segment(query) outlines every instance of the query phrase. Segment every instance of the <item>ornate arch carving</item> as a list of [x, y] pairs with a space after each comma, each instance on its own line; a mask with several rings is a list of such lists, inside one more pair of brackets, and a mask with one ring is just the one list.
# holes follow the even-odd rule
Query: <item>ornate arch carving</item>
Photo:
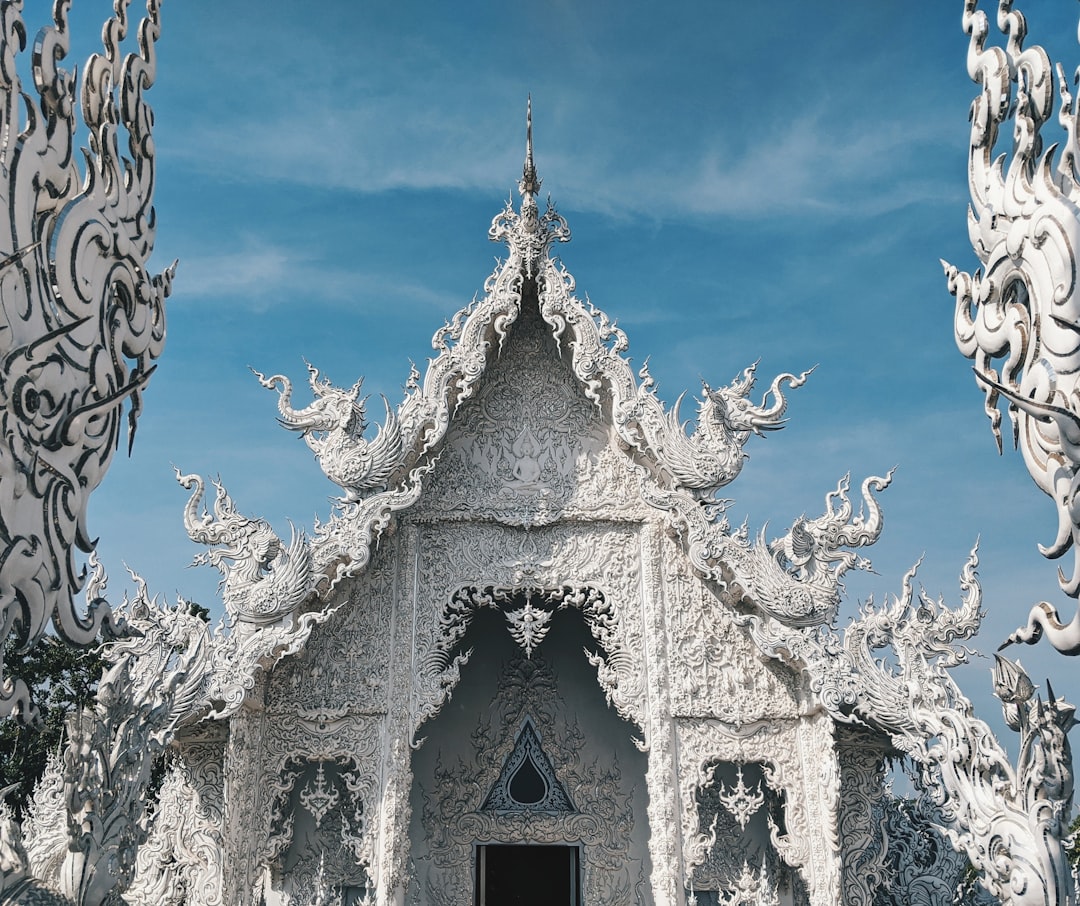
[[418, 665], [411, 704], [414, 733], [440, 710], [460, 678], [460, 669], [471, 653], [459, 647], [476, 607], [496, 606], [520, 592], [581, 609], [602, 652], [589, 655], [606, 696], [621, 716], [644, 730], [647, 725], [639, 525], [605, 522], [587, 523], [565, 523], [525, 530], [495, 524], [470, 524], [467, 532], [454, 525], [420, 526], [417, 599], [415, 603], [414, 663]]
[[[418, 874], [410, 902], [445, 906], [465, 906], [472, 903], [472, 848], [475, 843], [516, 843], [579, 844], [584, 901], [609, 903], [629, 901], [634, 889], [644, 882], [642, 865], [636, 875], [632, 870], [631, 842], [635, 821], [632, 787], [626, 785], [617, 759], [590, 757], [585, 732], [566, 709], [552, 665], [539, 651], [531, 658], [520, 656], [506, 663], [497, 680], [499, 690], [489, 710], [481, 714], [471, 735], [471, 745], [478, 758], [436, 758], [432, 789], [419, 788], [423, 799], [421, 819], [430, 856]], [[569, 801], [558, 808], [488, 807], [489, 791], [495, 788], [518, 747], [522, 728], [531, 724], [559, 782], [565, 786]]]
[[679, 767], [684, 884], [689, 889], [695, 868], [705, 862], [712, 839], [700, 829], [699, 792], [711, 784], [717, 761], [762, 763], [766, 783], [773, 791], [784, 794], [784, 834], [777, 826], [771, 829], [771, 842], [785, 863], [798, 870], [805, 882], [812, 906], [830, 906], [841, 901], [839, 844], [836, 827], [836, 804], [839, 794], [839, 768], [832, 753], [831, 722], [821, 716], [809, 719], [763, 722], [736, 728], [711, 719], [678, 720], [676, 726]]

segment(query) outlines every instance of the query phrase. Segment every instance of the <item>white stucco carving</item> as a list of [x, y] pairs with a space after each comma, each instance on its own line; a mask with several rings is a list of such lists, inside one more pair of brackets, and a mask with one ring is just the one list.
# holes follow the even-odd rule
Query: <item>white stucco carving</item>
[[[807, 375], [780, 374], [760, 403], [751, 402], [753, 367], [720, 391], [707, 387], [693, 431], [656, 396], [649, 372], [630, 369], [626, 337], [602, 311], [576, 297], [574, 279], [552, 252], [571, 232], [552, 204], [540, 214], [530, 129], [519, 205], [499, 212], [489, 234], [508, 248], [479, 297], [438, 330], [427, 372], [412, 371], [403, 400], [369, 439], [359, 385], [338, 390], [310, 369], [311, 405], [297, 410], [287, 376], [259, 377], [277, 396], [284, 427], [304, 435], [321, 468], [344, 492], [325, 521], [284, 543], [265, 520], [243, 515], [219, 480], [212, 511], [204, 510], [202, 478], [177, 476], [193, 492], [183, 515], [188, 535], [208, 549], [199, 559], [220, 569], [226, 617], [212, 632], [185, 607], [162, 607], [142, 589], [125, 614], [133, 632], [114, 644], [99, 706], [72, 723], [72, 744], [37, 800], [64, 803], [65, 829], [37, 806], [22, 830], [0, 813], [0, 853], [6, 884], [46, 902], [227, 904], [474, 903], [481, 851], [497, 859], [496, 846], [547, 844], [569, 851], [586, 902], [676, 904], [949, 902], [966, 858], [1004, 904], [1065, 904], [1073, 895], [1061, 848], [1073, 788], [1067, 737], [1074, 710], [1052, 696], [1041, 702], [1025, 675], [1002, 662], [995, 685], [1022, 746], [1015, 766], [950, 678], [982, 616], [974, 552], [962, 575], [963, 602], [956, 610], [913, 591], [914, 570], [895, 599], [879, 608], [871, 600], [843, 632], [834, 626], [846, 572], [870, 566], [863, 553], [884, 527], [877, 496], [891, 476], [865, 478], [853, 500], [846, 476], [827, 496], [821, 517], [802, 516], [773, 541], [730, 526], [717, 492], [737, 477], [750, 435], [781, 427], [790, 390]], [[886, 759], [905, 759], [923, 798], [905, 805], [881, 789]], [[154, 759], [168, 744], [172, 761], [152, 821], [141, 798]]]
[[[973, 551], [962, 573], [963, 604], [954, 611], [920, 593], [916, 602], [912, 586], [914, 569], [905, 578], [902, 593], [880, 609], [868, 600], [859, 617], [843, 632], [815, 633], [749, 615], [747, 622], [756, 641], [765, 650], [806, 667], [821, 702], [835, 720], [876, 728], [919, 766], [919, 784], [941, 814], [946, 835], [981, 874], [980, 881], [988, 891], [1008, 904], [1066, 903], [1074, 896], [1072, 876], [1064, 857], [1065, 818], [1072, 804], [1072, 767], [1067, 732], [1072, 727], [1075, 708], [1050, 694], [1046, 702], [1034, 695], [1034, 687], [1019, 666], [1000, 658], [994, 690], [1002, 701], [1009, 727], [1021, 733], [1020, 757], [1015, 765], [947, 672], [966, 657], [956, 643], [974, 635], [981, 619], [981, 590], [976, 577], [977, 553]], [[896, 666], [891, 668], [879, 653], [891, 648]]]
[[[634, 823], [632, 804], [621, 781], [619, 763], [600, 759], [586, 744], [588, 729], [564, 714], [565, 706], [551, 666], [540, 653], [529, 659], [521, 657], [508, 663], [499, 677], [497, 697], [471, 734], [472, 759], [437, 759], [433, 789], [423, 789], [424, 807], [421, 818], [430, 855], [418, 873], [416, 903], [468, 905], [472, 900], [472, 841], [499, 843], [548, 843], [581, 842], [583, 897], [590, 902], [632, 902], [632, 892], [640, 880], [634, 872], [629, 843]], [[491, 796], [501, 775], [521, 744], [521, 733], [531, 730], [564, 796], [542, 803], [542, 809], [518, 804], [508, 797]]]
[[[159, 2], [153, 0], [138, 27], [138, 51], [122, 54], [120, 46], [128, 31], [127, 2], [119, 3], [103, 31], [104, 53], [91, 56], [84, 67], [78, 97], [75, 74], [61, 67], [69, 51], [68, 3], [53, 5], [54, 22], [38, 33], [32, 85], [24, 85], [17, 68], [26, 33], [20, 4], [6, 3], [0, 11], [0, 114], [6, 139], [0, 148], [0, 165], [4, 173], [0, 202], [7, 213], [0, 226], [0, 431], [0, 637], [7, 639], [17, 625], [23, 650], [37, 643], [49, 625], [68, 643], [87, 645], [112, 624], [106, 601], [82, 612], [73, 599], [83, 584], [75, 553], [94, 548], [86, 524], [88, 497], [101, 482], [118, 444], [124, 405], [127, 400], [129, 444], [142, 406], [142, 394], [165, 340], [165, 309], [174, 267], [154, 277], [145, 270], [155, 240], [153, 116], [144, 96], [155, 80], [155, 45], [160, 29]], [[24, 722], [33, 716], [27, 688], [6, 678], [0, 658], [0, 719], [15, 711]], [[80, 169], [75, 132], [85, 125], [89, 146]]]
[[282, 425], [291, 430], [298, 431], [315, 454], [327, 477], [345, 490], [349, 500], [359, 499], [367, 492], [383, 488], [392, 472], [399, 467], [402, 454], [402, 439], [396, 415], [385, 400], [386, 420], [371, 443], [362, 437], [367, 426], [365, 404], [360, 398], [362, 379], [349, 391], [343, 391], [320, 379], [318, 370], [308, 364], [310, 386], [315, 398], [311, 404], [299, 411], [291, 406], [292, 383], [285, 375], [275, 375], [268, 378], [256, 372], [256, 376], [265, 388], [272, 389], [280, 385], [278, 408]]
[[[1077, 501], [1080, 431], [1077, 397], [1080, 356], [1075, 337], [1080, 318], [1080, 298], [1076, 278], [1080, 170], [1078, 166], [1078, 112], [1063, 66], [1054, 66], [1041, 46], [1024, 47], [1028, 27], [1024, 15], [1009, 3], [999, 3], [994, 24], [1007, 37], [1002, 48], [990, 43], [991, 23], [975, 0], [965, 0], [963, 26], [970, 39], [967, 66], [970, 77], [981, 86], [972, 106], [968, 177], [971, 199], [967, 230], [981, 269], [970, 275], [943, 261], [949, 289], [956, 297], [954, 328], [959, 351], [974, 361], [976, 379], [985, 396], [985, 408], [1000, 451], [1002, 440], [1000, 403], [1004, 401], [1014, 440], [1035, 483], [1054, 500], [1058, 519], [1052, 542], [1039, 548], [1050, 559], [1065, 555], [1080, 536], [1080, 509]], [[1044, 632], [1054, 647], [1068, 654], [1080, 653], [1080, 618], [1063, 625], [1052, 605], [1042, 602], [1032, 609], [1027, 623], [1009, 640], [1034, 643]], [[1072, 597], [1080, 596], [1080, 555], [1074, 554], [1072, 569], [1058, 572], [1061, 588]], [[1061, 142], [1044, 146], [1042, 130], [1055, 113], [1055, 84], [1057, 88], [1056, 121], [1064, 132]], [[1010, 136], [1011, 150], [998, 140], [1002, 130]]]

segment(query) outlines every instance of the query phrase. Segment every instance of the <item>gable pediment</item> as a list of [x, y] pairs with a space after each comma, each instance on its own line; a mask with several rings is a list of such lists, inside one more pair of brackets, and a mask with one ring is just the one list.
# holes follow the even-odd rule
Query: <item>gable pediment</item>
[[[844, 481], [826, 500], [828, 512], [817, 520], [798, 519], [788, 534], [769, 543], [728, 525], [719, 492], [741, 472], [748, 438], [783, 426], [787, 389], [801, 386], [807, 374], [776, 376], [758, 404], [752, 401], [755, 367], [746, 368], [730, 384], [716, 388], [705, 385], [693, 424], [659, 399], [646, 365], [635, 373], [626, 354], [628, 338], [606, 314], [576, 295], [575, 280], [554, 254], [555, 244], [570, 241], [568, 224], [551, 203], [540, 213], [530, 152], [517, 211], [510, 202], [493, 220], [488, 238], [506, 244], [508, 254], [484, 283], [484, 294], [454, 315], [433, 337], [435, 353], [422, 375], [414, 366], [398, 407], [385, 402], [385, 421], [370, 431], [358, 381], [349, 391], [333, 387], [311, 369], [312, 402], [300, 410], [291, 405], [292, 384], [281, 374], [260, 380], [278, 391], [281, 423], [305, 437], [324, 472], [345, 491], [327, 522], [316, 524], [310, 547], [310, 583], [284, 599], [283, 608], [313, 592], [326, 602], [342, 580], [360, 575], [370, 562], [374, 542], [399, 516], [414, 521], [489, 520], [528, 528], [569, 519], [624, 521], [665, 520], [697, 575], [734, 588], [763, 613], [790, 626], [820, 625], [835, 616], [842, 573], [864, 562], [843, 548], [871, 544], [882, 524], [870, 490], [884, 488], [889, 479], [868, 479], [862, 490], [869, 517], [854, 514]], [[190, 520], [192, 537], [205, 535], [200, 520]]]
[[434, 452], [435, 466], [416, 509], [418, 518], [462, 519], [487, 518], [514, 525], [545, 525], [563, 517], [588, 518], [641, 517], [645, 511], [637, 488], [638, 480], [631, 457], [618, 446], [617, 435], [596, 402], [588, 399], [559, 350], [549, 328], [541, 319], [535, 298], [526, 291], [520, 314], [472, 393], [454, 415], [445, 436]]

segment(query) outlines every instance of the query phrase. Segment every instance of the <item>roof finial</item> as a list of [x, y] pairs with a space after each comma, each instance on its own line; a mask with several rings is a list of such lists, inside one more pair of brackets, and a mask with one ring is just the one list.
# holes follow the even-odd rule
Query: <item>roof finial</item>
[[531, 92], [527, 100], [527, 141], [526, 156], [522, 178], [519, 184], [519, 190], [523, 196], [536, 196], [539, 192], [541, 181], [537, 176], [533, 158], [532, 125], [531, 98]]

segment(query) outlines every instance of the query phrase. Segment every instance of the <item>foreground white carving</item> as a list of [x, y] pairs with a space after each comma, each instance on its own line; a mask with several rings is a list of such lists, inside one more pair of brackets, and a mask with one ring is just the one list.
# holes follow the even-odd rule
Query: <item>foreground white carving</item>
[[[344, 490], [327, 521], [285, 543], [264, 520], [244, 516], [219, 481], [211, 510], [203, 509], [203, 479], [178, 475], [192, 495], [184, 516], [189, 535], [209, 549], [200, 559], [221, 571], [226, 620], [212, 633], [202, 628], [196, 689], [174, 739], [174, 763], [125, 896], [129, 903], [342, 902], [471, 904], [475, 845], [579, 841], [586, 900], [723, 903], [950, 903], [970, 862], [987, 892], [1009, 904], [1065, 904], [1074, 895], [1062, 848], [1072, 791], [1068, 741], [1072, 707], [1036, 696], [1024, 673], [1002, 661], [996, 686], [1022, 747], [1015, 766], [948, 675], [981, 620], [974, 552], [962, 576], [963, 602], [955, 611], [914, 592], [910, 574], [899, 597], [879, 609], [870, 602], [847, 630], [833, 627], [846, 572], [870, 566], [861, 551], [879, 536], [884, 521], [875, 497], [890, 477], [865, 479], [856, 509], [845, 477], [826, 497], [822, 516], [800, 518], [772, 541], [729, 526], [716, 492], [737, 476], [750, 434], [779, 426], [786, 389], [806, 376], [782, 375], [760, 405], [748, 402], [752, 369], [723, 392], [708, 391], [692, 434], [625, 360], [626, 338], [603, 313], [574, 296], [573, 279], [551, 253], [570, 231], [553, 207], [539, 215], [530, 146], [518, 209], [497, 215], [490, 234], [509, 248], [479, 298], [435, 335], [437, 355], [368, 439], [358, 385], [339, 391], [309, 371], [314, 403], [296, 410], [286, 377], [259, 378], [278, 393], [283, 425], [306, 436], [321, 468]], [[923, 799], [904, 804], [883, 791], [885, 763], [897, 757], [911, 766]], [[526, 760], [545, 793], [522, 793], [512, 782]], [[580, 674], [598, 695], [600, 713], [580, 710]], [[502, 645], [517, 653], [495, 671], [488, 651]], [[591, 737], [601, 720], [618, 724], [599, 743]]]
[[[100, 484], [118, 444], [124, 403], [128, 399], [128, 435], [132, 440], [143, 392], [165, 340], [165, 306], [174, 268], [154, 277], [145, 270], [155, 239], [153, 116], [143, 96], [155, 77], [154, 43], [159, 34], [159, 0], [150, 0], [138, 31], [139, 52], [122, 55], [119, 45], [128, 32], [127, 0], [122, 0], [103, 31], [104, 55], [94, 54], [83, 69], [79, 104], [73, 73], [60, 68], [69, 46], [66, 2], [53, 5], [54, 24], [38, 32], [32, 92], [22, 84], [16, 66], [27, 36], [18, 2], [0, 3], [0, 119], [6, 139], [0, 146], [0, 206], [6, 213], [0, 232], [0, 460], [0, 641], [14, 634], [24, 650], [38, 642], [50, 622], [64, 641], [85, 646], [110, 624], [109, 608], [100, 601], [81, 614], [72, 599], [82, 583], [74, 553], [93, 549], [85, 523], [89, 495]], [[5, 677], [0, 653], [0, 719], [15, 711], [26, 721], [33, 714], [27, 688]], [[81, 173], [74, 139], [79, 108], [91, 142]], [[118, 143], [125, 130], [129, 139], [123, 157]]]
[[[947, 670], [966, 660], [966, 652], [955, 644], [976, 635], [981, 618], [981, 591], [976, 577], [977, 555], [973, 551], [960, 579], [965, 601], [956, 611], [913, 591], [914, 570], [905, 577], [902, 594], [879, 610], [870, 600], [846, 631], [811, 634], [754, 616], [747, 617], [755, 641], [768, 653], [806, 667], [822, 703], [837, 722], [863, 725], [885, 733], [894, 747], [916, 762], [920, 789], [934, 807], [951, 843], [966, 855], [986, 889], [1005, 904], [1073, 903], [1073, 879], [1064, 851], [1073, 794], [1072, 757], [1066, 733], [1073, 725], [1075, 708], [1050, 694], [1046, 701], [1036, 696], [1033, 684], [1019, 665], [998, 656], [994, 679], [995, 694], [1002, 700], [1007, 726], [1021, 734], [1019, 762], [1014, 766], [986, 723], [978, 718]], [[888, 652], [895, 660], [895, 668], [889, 668]]]
[[[4, 902], [71, 902], [86, 906], [100, 906], [126, 890], [135, 874], [137, 850], [146, 838], [147, 790], [153, 766], [171, 740], [179, 724], [201, 713], [210, 639], [204, 622], [182, 602], [170, 609], [148, 596], [144, 583], [135, 575], [139, 593], [119, 609], [120, 637], [109, 645], [106, 653], [112, 665], [100, 680], [96, 704], [68, 719], [66, 748], [35, 789], [35, 803], [21, 829], [7, 815], [0, 836], [8, 856], [4, 865], [0, 899]], [[99, 598], [104, 591], [105, 575], [96, 562], [89, 590]]]
[[[1039, 549], [1049, 558], [1061, 557], [1074, 547], [1073, 568], [1059, 572], [1060, 587], [1073, 598], [1080, 595], [1080, 443], [1080, 342], [1080, 289], [1076, 277], [1080, 217], [1076, 214], [1080, 195], [1080, 109], [1073, 99], [1062, 65], [1053, 68], [1042, 46], [1023, 47], [1028, 29], [1024, 14], [1000, 0], [995, 25], [1008, 37], [1004, 47], [987, 46], [990, 22], [975, 0], [966, 0], [963, 23], [970, 38], [967, 72], [982, 87], [971, 108], [969, 235], [982, 269], [971, 275], [943, 262], [950, 291], [956, 296], [955, 337], [962, 354], [972, 359], [999, 450], [1002, 443], [1000, 402], [1005, 400], [1014, 440], [1035, 483], [1052, 498], [1057, 509], [1057, 528], [1051, 543]], [[1068, 654], [1080, 654], [1080, 617], [1064, 626], [1051, 605], [1042, 602], [1032, 609], [1028, 623], [1009, 639], [1015, 642], [1036, 642], [1044, 632], [1054, 647]], [[1062, 143], [1044, 147], [1042, 129], [1055, 111], [1055, 81], [1058, 93], [1057, 122], [1065, 132]], [[1012, 154], [998, 148], [999, 132], [1012, 121]]]

